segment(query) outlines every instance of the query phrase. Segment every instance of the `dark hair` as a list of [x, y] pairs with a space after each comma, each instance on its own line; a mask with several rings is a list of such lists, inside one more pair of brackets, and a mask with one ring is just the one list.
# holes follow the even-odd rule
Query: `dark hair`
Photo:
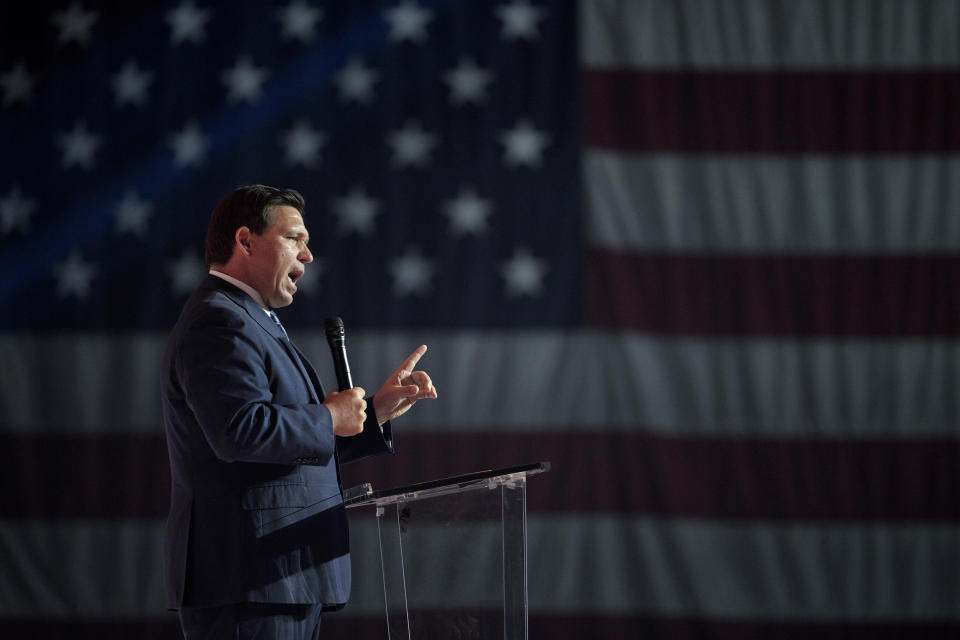
[[213, 211], [209, 224], [206, 239], [206, 252], [205, 261], [207, 266], [226, 264], [233, 254], [235, 231], [245, 225], [255, 234], [260, 235], [270, 225], [274, 209], [279, 206], [290, 206], [296, 209], [302, 214], [305, 206], [304, 197], [294, 189], [279, 189], [263, 185], [251, 185], [238, 188], [220, 201]]

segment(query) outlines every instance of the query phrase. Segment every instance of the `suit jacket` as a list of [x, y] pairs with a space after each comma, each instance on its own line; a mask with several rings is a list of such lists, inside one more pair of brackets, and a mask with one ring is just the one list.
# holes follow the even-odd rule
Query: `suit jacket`
[[326, 394], [313, 366], [248, 294], [216, 276], [209, 276], [187, 302], [169, 340], [163, 363], [161, 396], [172, 478], [171, 503], [165, 539], [165, 576], [168, 607], [207, 606], [238, 602], [319, 603], [336, 606], [347, 601], [350, 588], [349, 536], [340, 488], [338, 462], [393, 450], [390, 423], [379, 429], [371, 402], [363, 433], [350, 438], [334, 438], [330, 413], [321, 403]]

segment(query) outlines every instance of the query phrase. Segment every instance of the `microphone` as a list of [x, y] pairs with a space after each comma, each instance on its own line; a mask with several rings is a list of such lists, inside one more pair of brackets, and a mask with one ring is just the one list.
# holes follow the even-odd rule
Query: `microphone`
[[330, 317], [323, 322], [327, 339], [332, 354], [339, 391], [343, 391], [354, 387], [351, 376], [345, 348], [345, 335], [343, 322], [340, 317]]

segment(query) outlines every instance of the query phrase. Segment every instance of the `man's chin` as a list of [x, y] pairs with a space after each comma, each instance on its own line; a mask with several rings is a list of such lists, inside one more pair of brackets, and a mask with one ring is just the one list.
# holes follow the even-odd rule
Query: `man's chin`
[[293, 293], [286, 293], [281, 295], [280, 295], [275, 299], [270, 301], [270, 307], [276, 309], [285, 307], [290, 305], [293, 301]]

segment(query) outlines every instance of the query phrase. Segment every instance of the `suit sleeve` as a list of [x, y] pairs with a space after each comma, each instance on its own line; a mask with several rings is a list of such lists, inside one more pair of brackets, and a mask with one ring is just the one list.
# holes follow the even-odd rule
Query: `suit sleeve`
[[324, 405], [296, 401], [291, 395], [289, 403], [280, 404], [275, 400], [277, 384], [268, 374], [267, 354], [264, 345], [251, 336], [251, 328], [225, 311], [211, 311], [183, 336], [175, 367], [187, 402], [212, 450], [222, 460], [266, 463], [293, 464], [300, 458], [312, 458], [325, 465], [333, 456], [335, 444], [331, 415]]
[[348, 437], [336, 437], [339, 462], [344, 463], [353, 462], [372, 455], [388, 453], [393, 453], [394, 447], [391, 421], [387, 421], [382, 427], [378, 423], [372, 399], [367, 397], [367, 418], [362, 433]]

